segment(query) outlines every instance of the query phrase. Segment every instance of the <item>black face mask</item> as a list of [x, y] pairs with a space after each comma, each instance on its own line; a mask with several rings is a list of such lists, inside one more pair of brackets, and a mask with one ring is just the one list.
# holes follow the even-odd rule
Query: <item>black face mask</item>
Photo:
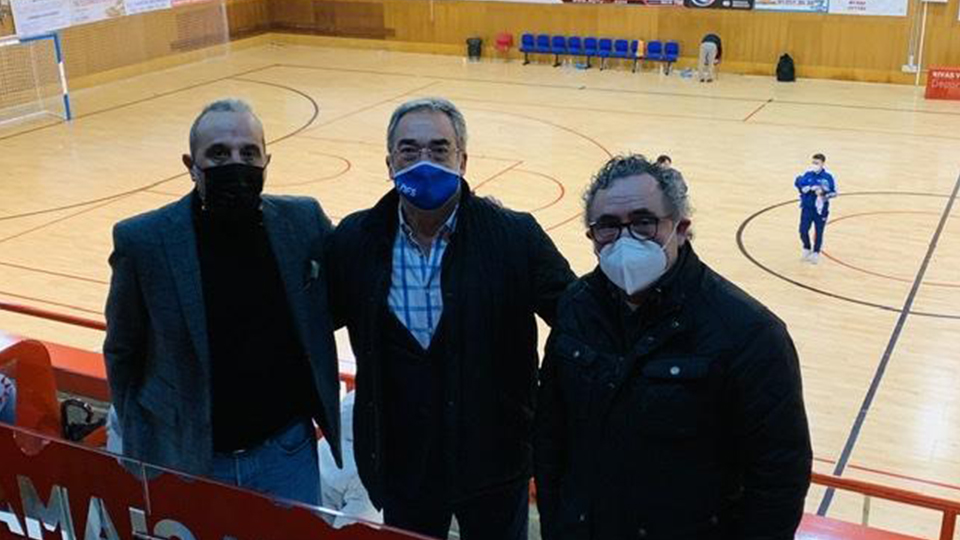
[[264, 168], [241, 163], [232, 164], [210, 167], [202, 170], [204, 181], [204, 188], [203, 207], [213, 217], [231, 220], [242, 220], [252, 218], [258, 214], [261, 202], [260, 196], [264, 185]]

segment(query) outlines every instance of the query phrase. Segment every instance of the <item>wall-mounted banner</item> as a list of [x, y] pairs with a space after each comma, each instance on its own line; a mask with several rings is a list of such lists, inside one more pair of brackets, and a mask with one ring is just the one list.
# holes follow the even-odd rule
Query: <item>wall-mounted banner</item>
[[879, 16], [907, 16], [908, 0], [830, 0], [829, 13], [833, 14], [856, 15]]
[[716, 9], [739, 10], [750, 10], [754, 8], [754, 0], [684, 0], [684, 6], [689, 8], [702, 9]]
[[70, 22], [71, 26], [85, 24], [126, 15], [126, 9], [124, 4], [124, 0], [71, 0], [70, 5]]
[[71, 17], [70, 3], [66, 0], [12, 0], [11, 6], [18, 35], [25, 37], [52, 32], [61, 29], [70, 25]]
[[172, 5], [171, 0], [126, 0], [126, 13], [130, 15], [152, 11], [156, 11], [165, 9], [169, 9]]
[[828, 11], [829, 5], [829, 0], [755, 0], [754, 9], [764, 11], [800, 12], [811, 13], [824, 13]]

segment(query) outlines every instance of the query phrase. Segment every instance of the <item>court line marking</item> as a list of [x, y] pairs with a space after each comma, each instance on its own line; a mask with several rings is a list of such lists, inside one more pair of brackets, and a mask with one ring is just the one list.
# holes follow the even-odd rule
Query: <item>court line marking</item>
[[30, 266], [7, 262], [0, 261], [0, 266], [31, 272], [37, 273], [79, 281], [100, 285], [108, 285], [109, 281], [86, 277], [73, 274], [69, 274]]
[[496, 84], [515, 86], [569, 90], [583, 90], [634, 95], [645, 95], [694, 99], [717, 100], [745, 102], [765, 102], [779, 104], [810, 106], [819, 106], [851, 109], [938, 115], [955, 115], [960, 116], [960, 112], [942, 111], [933, 111], [918, 109], [899, 108], [810, 101], [777, 100], [773, 97], [750, 97], [722, 96], [676, 92], [644, 90], [636, 90], [587, 86], [580, 84], [573, 85], [538, 83], [510, 80], [494, 80], [478, 78], [444, 76], [393, 72], [363, 69], [301, 64], [290, 64], [281, 62], [270, 67], [317, 70], [413, 78], [427, 78], [445, 81]]
[[472, 190], [475, 192], [490, 182], [511, 171], [523, 164], [523, 160], [517, 160], [516, 162], [503, 169], [484, 180], [480, 182], [474, 186], [472, 186]]
[[[155, 99], [166, 97], [178, 93], [198, 88], [218, 82], [268, 69], [274, 67], [279, 64], [269, 64], [267, 65], [236, 73], [231, 75], [194, 84], [146, 97], [97, 110], [75, 116], [70, 122], [73, 122], [106, 113], [151, 101]], [[0, 136], [0, 142], [9, 139], [32, 133], [53, 127], [63, 125], [66, 121], [61, 121], [2, 136]], [[104, 85], [98, 85], [96, 88]]]
[[433, 81], [428, 84], [406, 91], [396, 96], [394, 96], [343, 114], [330, 120], [326, 120], [312, 127], [308, 132], [313, 132], [350, 117], [382, 106], [427, 89], [438, 84], [438, 81]]
[[[776, 203], [759, 210], [745, 219], [737, 230], [736, 237], [737, 245], [741, 253], [752, 263], [765, 272], [779, 279], [802, 289], [834, 299], [889, 312], [900, 313], [900, 308], [863, 300], [835, 293], [806, 284], [783, 274], [761, 263], [745, 246], [744, 235], [751, 222], [767, 212], [786, 206], [797, 205], [797, 199], [792, 199], [787, 201]], [[872, 191], [868, 192], [851, 192], [843, 193], [840, 197], [870, 196], [883, 195], [928, 197], [933, 198], [946, 198], [950, 195], [918, 192], [880, 191]], [[910, 313], [917, 316], [955, 320], [960, 320], [960, 315], [954, 315], [917, 311]]]
[[[951, 213], [955, 201], [960, 190], [960, 176], [958, 176], [935, 231], [931, 239], [926, 253], [918, 271], [910, 291], [905, 301], [887, 346], [876, 369], [873, 379], [858, 413], [840, 457], [833, 472], [834, 476], [841, 476], [846, 468], [868, 414], [873, 403], [907, 319], [910, 315], [912, 306], [918, 293], [929, 265]], [[825, 493], [817, 512], [818, 516], [825, 516], [829, 510], [835, 493], [834, 488], [829, 488]]]
[[769, 104], [773, 102], [774, 100], [772, 97], [758, 107], [742, 120], [745, 124], [746, 123]]
[[[0, 222], [85, 207], [102, 202], [110, 202], [120, 200], [136, 194], [144, 192], [168, 182], [187, 176], [188, 172], [183, 172], [149, 184], [127, 191], [90, 200], [57, 207], [24, 213], [0, 216]], [[292, 92], [305, 98], [313, 106], [313, 114], [309, 121], [293, 131], [267, 143], [269, 145], [276, 144], [300, 134], [311, 126], [319, 115], [320, 108], [317, 102], [309, 95], [298, 89], [275, 83], [250, 79], [238, 79], [239, 81], [275, 87]], [[140, 100], [140, 103], [162, 97], [166, 97], [175, 92], [171, 92]], [[208, 82], [209, 85], [226, 79], [219, 79]], [[192, 85], [189, 89], [194, 89], [203, 85]], [[105, 110], [101, 112], [109, 112]]]
[[[875, 271], [860, 267], [830, 254], [825, 248], [821, 253], [825, 257], [840, 265], [855, 271], [882, 278], [904, 283], [912, 283], [912, 280], [885, 273]], [[872, 211], [852, 214], [847, 214], [835, 219], [829, 221], [828, 225], [854, 218], [879, 215], [886, 216], [897, 214], [902, 215], [939, 215], [935, 212], [921, 211]], [[954, 283], [925, 280], [924, 285], [945, 288], [960, 288], [960, 283]]]
[[[960, 491], [960, 485], [956, 485], [902, 474], [868, 467], [848, 462], [847, 469], [856, 470], [876, 475], [899, 479], [919, 484], [925, 485], [957, 491]], [[835, 465], [838, 461], [824, 458], [814, 457], [814, 461], [830, 465]]]

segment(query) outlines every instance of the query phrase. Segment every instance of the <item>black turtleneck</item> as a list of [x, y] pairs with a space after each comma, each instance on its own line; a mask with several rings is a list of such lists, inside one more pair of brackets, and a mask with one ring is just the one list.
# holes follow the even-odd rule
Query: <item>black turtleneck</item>
[[212, 394], [212, 426], [215, 452], [229, 452], [256, 447], [299, 418], [310, 418], [317, 398], [311, 370], [296, 330], [277, 263], [259, 213], [256, 219], [243, 222], [222, 223], [201, 209], [199, 198], [195, 193], [193, 206], [211, 362]]

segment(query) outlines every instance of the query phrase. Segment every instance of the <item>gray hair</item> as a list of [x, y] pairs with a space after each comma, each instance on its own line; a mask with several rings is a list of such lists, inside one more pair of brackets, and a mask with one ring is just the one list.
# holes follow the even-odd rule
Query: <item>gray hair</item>
[[201, 113], [197, 116], [192, 125], [190, 131], [189, 141], [191, 156], [195, 158], [195, 152], [199, 137], [199, 127], [203, 119], [207, 114], [219, 112], [248, 113], [259, 121], [250, 105], [246, 102], [242, 100], [234, 98], [228, 98], [215, 101], [205, 106]]
[[613, 157], [594, 176], [590, 184], [584, 193], [583, 198], [585, 209], [584, 215], [586, 224], [590, 225], [590, 210], [598, 191], [609, 188], [615, 181], [627, 177], [646, 174], [651, 176], [655, 179], [663, 194], [664, 200], [670, 212], [670, 217], [679, 220], [689, 218], [692, 211], [688, 196], [688, 187], [681, 173], [674, 169], [665, 169], [649, 161], [645, 156], [638, 154], [630, 154]]
[[464, 117], [457, 107], [451, 101], [441, 98], [423, 98], [406, 102], [399, 106], [392, 114], [387, 131], [387, 150], [392, 152], [395, 141], [395, 133], [401, 119], [409, 113], [421, 111], [431, 111], [444, 113], [450, 120], [454, 129], [457, 148], [462, 151], [466, 150], [467, 134], [466, 123]]

